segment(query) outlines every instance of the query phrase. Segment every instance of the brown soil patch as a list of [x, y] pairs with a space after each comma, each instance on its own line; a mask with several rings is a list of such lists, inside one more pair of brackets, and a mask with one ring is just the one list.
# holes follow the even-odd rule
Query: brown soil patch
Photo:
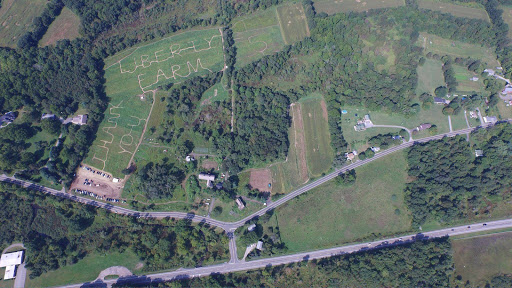
[[253, 189], [257, 189], [261, 192], [271, 192], [272, 188], [271, 186], [269, 189], [268, 184], [273, 182], [272, 181], [272, 177], [270, 169], [253, 169], [250, 173], [249, 186], [250, 184]]
[[308, 173], [307, 163], [306, 158], [306, 151], [304, 130], [304, 126], [302, 116], [301, 108], [300, 104], [296, 104], [291, 106], [295, 136], [295, 144], [294, 142], [298, 164], [299, 174], [301, 180], [304, 183], [309, 180]]
[[[113, 177], [107, 178], [100, 175], [102, 174], [91, 173], [93, 172], [80, 168], [76, 171], [76, 176], [70, 187], [70, 190], [79, 189], [88, 191], [107, 198], [114, 198], [119, 199], [121, 195], [122, 182], [116, 183], [112, 182]], [[84, 185], [85, 179], [92, 180], [91, 185]], [[93, 168], [94, 170], [99, 171], [99, 170]]]
[[324, 100], [321, 100], [320, 103], [322, 111], [323, 119], [324, 117], [325, 121], [328, 121], [328, 113], [326, 104]]
[[212, 169], [217, 170], [218, 168], [218, 163], [213, 161], [205, 160], [204, 162], [203, 160], [201, 167], [209, 170]]

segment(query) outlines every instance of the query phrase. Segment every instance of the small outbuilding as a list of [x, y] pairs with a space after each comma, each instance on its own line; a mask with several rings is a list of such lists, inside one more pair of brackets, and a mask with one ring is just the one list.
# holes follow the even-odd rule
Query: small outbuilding
[[483, 150], [481, 150], [477, 149], [476, 151], [475, 149], [475, 155], [476, 157], [480, 157], [483, 156]]
[[263, 243], [261, 240], [257, 242], [256, 249], [261, 250], [259, 251], [263, 250]]
[[245, 208], [245, 203], [244, 203], [242, 198], [241, 197], [237, 197], [235, 201], [238, 206], [239, 210], [241, 210]]
[[210, 174], [206, 173], [201, 173], [198, 175], [198, 179], [201, 180], [206, 180], [207, 182], [207, 187], [212, 188], [213, 188], [213, 181], [215, 181], [215, 175]]
[[493, 124], [497, 122], [497, 117], [495, 116], [485, 116], [484, 118], [483, 116], [484, 123], [489, 123]]
[[256, 228], [256, 224], [251, 224], [247, 229], [248, 231], [252, 231]]

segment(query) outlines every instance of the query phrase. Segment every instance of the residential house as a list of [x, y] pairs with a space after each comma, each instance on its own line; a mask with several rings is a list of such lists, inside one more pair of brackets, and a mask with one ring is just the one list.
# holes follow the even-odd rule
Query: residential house
[[259, 251], [263, 250], [263, 243], [261, 240], [257, 242], [256, 249], [261, 250]]
[[491, 69], [484, 69], [484, 72], [488, 73], [489, 76], [494, 76], [495, 75], [495, 71]]
[[238, 209], [241, 210], [245, 208], [245, 204], [242, 198], [241, 197], [237, 197], [235, 201], [238, 206]]
[[209, 188], [213, 188], [213, 181], [215, 181], [215, 175], [213, 175], [205, 173], [201, 173], [198, 175], [198, 179], [201, 180], [206, 180], [207, 182], [207, 187]]
[[247, 230], [249, 231], [253, 231], [256, 227], [256, 224], [250, 224], [252, 225], [248, 226]]
[[19, 265], [23, 263], [23, 261], [24, 251], [19, 251], [17, 252], [8, 253], [2, 254], [2, 255], [0, 259], [0, 267], [5, 267], [5, 269], [4, 280], [13, 279], [16, 277], [16, 273], [17, 265]]
[[451, 102], [450, 101], [442, 98], [436, 97], [434, 97], [434, 103], [436, 104], [443, 105], [447, 105]]
[[479, 78], [474, 76], [470, 78], [470, 80], [475, 82], [479, 80]]
[[483, 156], [483, 150], [481, 150], [477, 149], [476, 151], [475, 149], [475, 155], [476, 157], [480, 157]]
[[484, 123], [489, 123], [493, 124], [497, 122], [497, 117], [495, 116], [485, 116], [484, 118], [483, 116]]
[[0, 117], [0, 128], [2, 128], [8, 125], [14, 121], [17, 117], [17, 113], [15, 112], [7, 112], [7, 113], [1, 116]]
[[371, 147], [371, 150], [374, 152], [379, 152], [381, 150], [380, 147]]
[[507, 85], [502, 91], [501, 94], [506, 95], [511, 95], [512, 93], [512, 87], [511, 85]]

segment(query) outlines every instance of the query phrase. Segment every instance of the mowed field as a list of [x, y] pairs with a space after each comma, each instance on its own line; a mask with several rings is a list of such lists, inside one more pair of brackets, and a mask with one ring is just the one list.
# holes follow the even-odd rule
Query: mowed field
[[[453, 67], [458, 85], [457, 86], [457, 92], [464, 93], [473, 92], [473, 91], [478, 93], [487, 94], [485, 90], [485, 86], [483, 82], [483, 77], [477, 74], [470, 71], [465, 67], [457, 65], [453, 65]], [[469, 80], [475, 76], [480, 79], [476, 81]]]
[[425, 53], [431, 52], [441, 56], [446, 55], [450, 55], [454, 57], [464, 57], [462, 58], [470, 57], [474, 59], [478, 59], [485, 63], [492, 68], [500, 66], [499, 62], [496, 60], [496, 56], [493, 48], [485, 47], [478, 45], [451, 40], [443, 38], [430, 34], [421, 32], [418, 40], [417, 45], [424, 48]]
[[317, 13], [325, 12], [330, 15], [335, 13], [352, 12], [360, 12], [367, 11], [372, 9], [389, 8], [402, 6], [406, 5], [404, 0], [320, 0], [318, 1], [314, 1], [314, 6]]
[[477, 236], [472, 238], [452, 240], [453, 254], [455, 265], [454, 275], [461, 275], [463, 282], [470, 281], [472, 287], [479, 285], [484, 285], [487, 280], [498, 274], [508, 274], [512, 273], [512, 232], [505, 232], [492, 235]]
[[304, 126], [306, 145], [306, 155], [309, 174], [313, 177], [321, 176], [321, 174], [329, 170], [332, 165], [334, 154], [331, 144], [328, 122], [327, 108], [326, 104], [320, 94], [320, 97], [307, 100], [301, 103]]
[[417, 2], [420, 9], [425, 9], [430, 10], [439, 11], [443, 13], [449, 13], [457, 17], [467, 18], [478, 19], [489, 21], [489, 18], [483, 6], [479, 5], [474, 2], [471, 6], [473, 7], [468, 7], [468, 5], [462, 5], [462, 3], [459, 5], [452, 3], [448, 3], [444, 1], [428, 0], [418, 0]]
[[40, 46], [46, 46], [54, 44], [59, 40], [66, 39], [72, 40], [79, 37], [80, 19], [75, 13], [65, 6], [60, 14], [49, 26], [47, 31], [43, 37], [40, 42]]
[[430, 59], [426, 58], [424, 65], [417, 67], [418, 80], [418, 84], [416, 90], [416, 94], [420, 95], [425, 92], [434, 95], [434, 89], [440, 86], [445, 86], [444, 78], [442, 68], [442, 62], [438, 60]]
[[349, 187], [337, 186], [333, 180], [298, 197], [276, 210], [282, 239], [291, 252], [310, 250], [330, 247], [359, 240], [374, 235], [391, 235], [402, 232], [409, 231], [411, 220], [404, 202], [404, 190], [407, 179], [406, 166], [406, 155], [403, 150], [356, 169], [357, 179], [354, 185]]
[[45, 0], [1, 0], [0, 17], [0, 46], [5, 46], [15, 48], [20, 37], [21, 36], [28, 31], [29, 31], [34, 18], [40, 16], [46, 5], [47, 1]]
[[232, 27], [233, 35], [237, 49], [237, 58], [236, 67], [242, 67], [264, 56], [273, 54], [281, 50], [285, 45], [278, 22], [275, 8], [271, 8], [243, 17], [235, 21]]
[[106, 66], [105, 76], [106, 80], [106, 91], [109, 98], [109, 105], [104, 119], [99, 128], [97, 137], [84, 163], [102, 170], [112, 173], [114, 177], [122, 177], [121, 170], [127, 167], [139, 144], [154, 104], [154, 93], [159, 85], [183, 81], [190, 77], [202, 75], [212, 71], [218, 71], [223, 68], [224, 62], [221, 33], [218, 28], [208, 30], [190, 31], [159, 40], [152, 43], [129, 49], [121, 52], [105, 60]]
[[293, 43], [301, 40], [310, 35], [310, 33], [303, 7], [300, 3], [291, 4], [277, 7], [277, 16], [281, 29], [284, 41], [287, 44], [293, 44]]
[[510, 29], [511, 26], [512, 28], [512, 6], [500, 6], [499, 8], [503, 10], [503, 12], [502, 17], [506, 24], [507, 23], [509, 27], [509, 28], [507, 35], [509, 39], [512, 39], [512, 29]]

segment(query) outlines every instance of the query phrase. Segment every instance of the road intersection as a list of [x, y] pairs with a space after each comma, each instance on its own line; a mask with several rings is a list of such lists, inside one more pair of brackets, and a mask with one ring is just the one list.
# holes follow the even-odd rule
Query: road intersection
[[[269, 204], [264, 208], [236, 222], [225, 222], [206, 217], [196, 215], [192, 213], [176, 212], [143, 212], [117, 206], [70, 194], [54, 189], [35, 184], [4, 175], [0, 175], [0, 181], [11, 183], [30, 189], [39, 191], [85, 204], [106, 209], [114, 213], [122, 214], [134, 217], [151, 218], [166, 218], [187, 219], [194, 222], [204, 223], [224, 229], [229, 239], [230, 261], [223, 264], [187, 269], [181, 269], [174, 271], [147, 275], [143, 277], [132, 276], [125, 279], [109, 280], [104, 283], [114, 283], [119, 280], [129, 283], [159, 281], [166, 281], [175, 279], [204, 276], [214, 273], [226, 273], [261, 268], [270, 265], [277, 265], [302, 261], [308, 259], [316, 259], [389, 245], [395, 245], [417, 239], [418, 235], [413, 234], [395, 238], [386, 239], [372, 243], [368, 242], [315, 251], [245, 262], [238, 259], [235, 235], [235, 230], [254, 218], [261, 216], [296, 197], [321, 185], [341, 174], [403, 149], [410, 147], [417, 143], [421, 143], [453, 136], [472, 133], [471, 132], [479, 127], [458, 130], [427, 137], [421, 139], [408, 141], [375, 154], [374, 157], [354, 162], [334, 171], [291, 192], [279, 199]], [[449, 228], [426, 232], [420, 235], [423, 238], [431, 238], [464, 234], [512, 227], [512, 219]], [[79, 287], [84, 284], [78, 284], [65, 287]], [[474, 228], [467, 228], [473, 226]]]

